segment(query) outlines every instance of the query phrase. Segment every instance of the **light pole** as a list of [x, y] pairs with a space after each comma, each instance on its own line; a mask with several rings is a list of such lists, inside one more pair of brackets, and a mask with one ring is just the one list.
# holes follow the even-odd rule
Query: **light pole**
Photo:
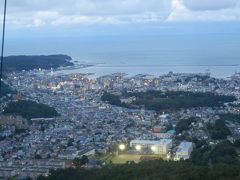
[[2, 83], [3, 67], [3, 61], [4, 57], [3, 59], [4, 51], [5, 35], [6, 18], [7, 4], [7, 0], [5, 0], [4, 5], [4, 13], [3, 22], [2, 37], [2, 41], [1, 56], [0, 71], [0, 98], [2, 95]]

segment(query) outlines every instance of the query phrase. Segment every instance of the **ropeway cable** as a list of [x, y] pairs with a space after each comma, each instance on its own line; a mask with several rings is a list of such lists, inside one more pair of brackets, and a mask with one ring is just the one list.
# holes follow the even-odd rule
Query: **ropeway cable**
[[2, 94], [2, 84], [3, 68], [3, 64], [4, 56], [3, 58], [4, 52], [5, 34], [6, 18], [7, 4], [7, 0], [5, 0], [4, 3], [4, 12], [3, 23], [2, 36], [2, 40], [1, 55], [0, 70], [0, 98]]

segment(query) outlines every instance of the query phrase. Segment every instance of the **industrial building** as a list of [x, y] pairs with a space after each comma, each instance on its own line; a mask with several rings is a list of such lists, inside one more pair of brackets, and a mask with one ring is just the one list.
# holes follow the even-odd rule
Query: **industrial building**
[[172, 146], [172, 140], [170, 139], [162, 139], [158, 141], [148, 140], [132, 140], [130, 143], [130, 147], [134, 148], [139, 151], [143, 150], [147, 150], [153, 153], [154, 154], [163, 155], [167, 155], [169, 153], [170, 149]]
[[187, 142], [185, 141], [181, 143], [178, 148], [176, 152], [176, 154], [174, 158], [174, 160], [187, 159], [189, 159], [192, 151], [193, 151], [193, 143], [191, 142]]

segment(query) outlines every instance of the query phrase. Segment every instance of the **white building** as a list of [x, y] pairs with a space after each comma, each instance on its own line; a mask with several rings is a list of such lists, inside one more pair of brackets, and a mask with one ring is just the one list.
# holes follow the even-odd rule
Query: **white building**
[[176, 152], [176, 154], [174, 160], [187, 159], [189, 159], [192, 151], [193, 151], [193, 143], [191, 142], [187, 142], [185, 141], [181, 143], [178, 148]]
[[89, 150], [83, 151], [79, 153], [81, 157], [84, 156], [92, 157], [95, 156], [96, 152], [95, 149], [93, 149]]
[[149, 150], [153, 153], [155, 154], [164, 155], [168, 154], [169, 151], [172, 146], [172, 140], [170, 139], [162, 139], [158, 141], [148, 140], [132, 140], [130, 143], [130, 147], [136, 148], [138, 150], [144, 149]]
[[122, 98], [120, 99], [121, 103], [129, 104], [135, 101], [136, 101], [136, 97], [134, 96], [132, 97]]

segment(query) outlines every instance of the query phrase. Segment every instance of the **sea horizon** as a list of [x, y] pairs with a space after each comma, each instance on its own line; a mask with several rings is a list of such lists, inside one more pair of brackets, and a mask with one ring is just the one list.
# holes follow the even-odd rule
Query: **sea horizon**
[[53, 37], [9, 38], [6, 44], [6, 55], [38, 55], [65, 54], [73, 57], [73, 62], [94, 65], [90, 67], [71, 70], [65, 70], [64, 73], [95, 73], [92, 77], [96, 77], [119, 72], [129, 74], [130, 76], [138, 74], [148, 74], [158, 76], [169, 72], [184, 73], [211, 73], [212, 76], [218, 78], [226, 78], [237, 72], [240, 72], [240, 53], [239, 49], [240, 35], [237, 33], [200, 33], [196, 34], [188, 33], [166, 35], [166, 33], [157, 32], [154, 34], [139, 34], [131, 36], [127, 35], [118, 36], [116, 35], [103, 36], [103, 35], [97, 37], [89, 35], [76, 37]]

